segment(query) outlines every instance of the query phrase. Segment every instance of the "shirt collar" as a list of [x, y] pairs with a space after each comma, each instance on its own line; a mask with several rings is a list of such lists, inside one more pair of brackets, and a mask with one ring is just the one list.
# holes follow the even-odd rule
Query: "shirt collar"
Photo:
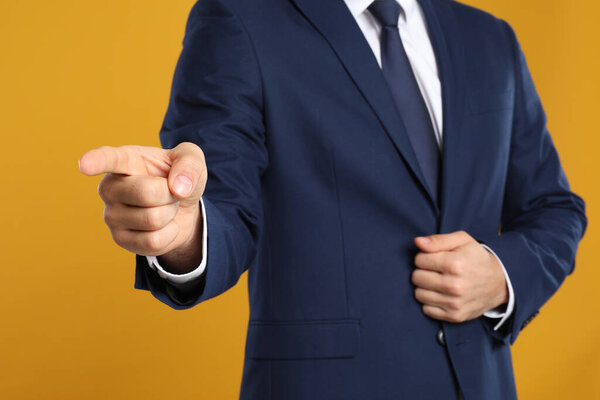
[[[346, 4], [354, 18], [357, 18], [360, 14], [364, 13], [373, 1], [374, 0], [344, 0]], [[414, 8], [415, 4], [417, 0], [396, 0], [402, 7], [404, 11], [402, 17], [406, 20], [410, 17]]]

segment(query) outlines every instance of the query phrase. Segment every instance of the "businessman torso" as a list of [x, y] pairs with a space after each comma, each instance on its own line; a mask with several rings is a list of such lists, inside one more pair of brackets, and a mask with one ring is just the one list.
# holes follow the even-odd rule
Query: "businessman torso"
[[[466, 398], [505, 399], [516, 398], [508, 339], [492, 332], [490, 323], [482, 317], [460, 324], [444, 324], [426, 317], [414, 297], [410, 277], [413, 270], [414, 236], [464, 230], [483, 242], [494, 241], [500, 228], [511, 165], [524, 160], [511, 160], [515, 124], [541, 115], [520, 116], [517, 106], [521, 82], [518, 46], [507, 24], [481, 12], [447, 0], [420, 0], [437, 61], [442, 87], [443, 111], [443, 138], [441, 199], [434, 199], [426, 188], [402, 122], [375, 56], [342, 0], [199, 1], [192, 12], [173, 91], [174, 95], [160, 138], [166, 148], [184, 140], [193, 141], [203, 148], [210, 173], [205, 195], [209, 243], [204, 300], [230, 287], [245, 268], [249, 269], [250, 316], [242, 392], [243, 399], [429, 399], [452, 398], [461, 386]], [[566, 184], [553, 174], [554, 184], [568, 195]], [[526, 104], [521, 108], [538, 114], [537, 104]], [[202, 116], [190, 103], [203, 104]], [[138, 277], [138, 287], [152, 286]], [[211, 58], [216, 60], [206, 65], [200, 60]]]

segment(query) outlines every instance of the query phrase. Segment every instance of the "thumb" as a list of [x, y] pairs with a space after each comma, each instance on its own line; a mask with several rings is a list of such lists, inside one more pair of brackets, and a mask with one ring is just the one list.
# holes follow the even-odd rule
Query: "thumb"
[[169, 155], [172, 163], [168, 178], [168, 184], [171, 192], [186, 203], [192, 204], [197, 202], [203, 194], [206, 182], [207, 173], [204, 155], [201, 149], [195, 144], [188, 142], [184, 142], [169, 151]]
[[451, 251], [468, 243], [475, 240], [467, 233], [463, 231], [457, 231], [452, 233], [431, 235], [430, 236], [416, 237], [414, 241], [418, 248], [422, 251], [427, 253], [431, 253], [445, 251]]

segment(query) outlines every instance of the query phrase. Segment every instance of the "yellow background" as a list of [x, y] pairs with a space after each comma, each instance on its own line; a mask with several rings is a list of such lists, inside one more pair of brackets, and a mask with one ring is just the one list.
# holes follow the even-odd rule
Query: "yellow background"
[[[0, 215], [1, 230], [0, 273], [0, 399], [235, 399], [239, 391], [248, 308], [245, 279], [227, 294], [185, 312], [172, 311], [145, 292], [133, 290], [134, 257], [113, 244], [101, 216], [103, 206], [95, 190], [100, 178], [83, 177], [77, 170], [77, 159], [88, 149], [102, 145], [158, 145], [158, 131], [165, 111], [172, 73], [180, 47], [185, 22], [193, 1], [121, 0], [80, 1], [70, 0], [35, 1], [5, 0], [0, 1], [0, 125], [2, 141]], [[472, 4], [507, 19], [518, 34], [549, 117], [549, 125], [573, 189], [587, 201], [591, 224], [580, 248], [576, 271], [514, 345], [515, 372], [520, 399], [600, 399], [600, 270], [597, 263], [600, 244], [598, 227], [600, 144], [598, 124], [600, 9], [597, 1], [517, 0], [470, 0]]]

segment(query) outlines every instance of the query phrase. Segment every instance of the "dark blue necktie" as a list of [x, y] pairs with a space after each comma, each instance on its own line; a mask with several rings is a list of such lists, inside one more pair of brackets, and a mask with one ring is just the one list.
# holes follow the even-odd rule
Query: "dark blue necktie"
[[396, 0], [376, 0], [367, 8], [382, 26], [381, 35], [381, 57], [383, 74], [391, 90], [394, 100], [402, 118], [420, 168], [435, 200], [438, 201], [438, 180], [440, 164], [440, 153], [430, 116], [420, 91], [400, 37], [398, 26], [398, 21], [402, 9]]

